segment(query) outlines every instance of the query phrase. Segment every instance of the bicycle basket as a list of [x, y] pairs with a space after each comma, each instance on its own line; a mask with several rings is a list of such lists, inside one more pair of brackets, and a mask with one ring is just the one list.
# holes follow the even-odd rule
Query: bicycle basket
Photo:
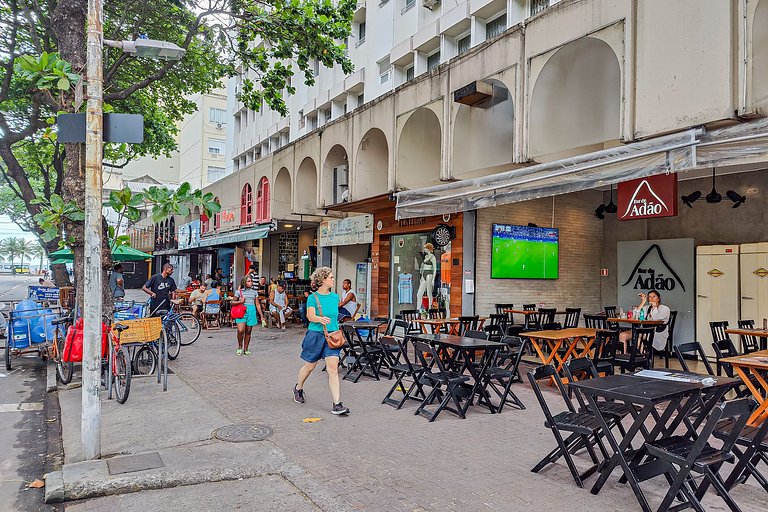
[[133, 343], [145, 343], [155, 341], [160, 338], [162, 327], [162, 319], [158, 317], [150, 317], [131, 320], [126, 320], [119, 322], [129, 327], [120, 334], [120, 344]]

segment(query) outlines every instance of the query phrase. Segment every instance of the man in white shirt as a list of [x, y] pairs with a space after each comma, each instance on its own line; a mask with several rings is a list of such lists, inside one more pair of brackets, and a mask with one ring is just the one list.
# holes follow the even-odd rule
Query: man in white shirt
[[341, 300], [339, 304], [339, 321], [353, 317], [357, 310], [356, 294], [351, 290], [351, 280], [345, 279], [342, 284], [342, 289]]

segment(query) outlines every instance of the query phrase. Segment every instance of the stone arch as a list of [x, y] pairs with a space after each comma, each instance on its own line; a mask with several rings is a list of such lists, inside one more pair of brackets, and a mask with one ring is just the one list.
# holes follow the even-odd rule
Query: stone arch
[[396, 166], [397, 186], [407, 189], [412, 189], [437, 184], [440, 180], [441, 152], [441, 125], [437, 116], [430, 108], [419, 108], [410, 115], [405, 123], [398, 139]]
[[292, 209], [291, 198], [292, 194], [291, 185], [291, 177], [287, 167], [281, 167], [275, 178], [272, 196], [274, 216], [278, 218], [283, 217], [291, 213]]
[[354, 167], [353, 188], [352, 199], [357, 200], [385, 193], [389, 190], [388, 184], [389, 148], [386, 137], [383, 131], [377, 128], [371, 128], [362, 138], [357, 150]]
[[481, 103], [470, 106], [459, 104], [453, 126], [452, 177], [466, 178], [501, 170], [499, 167], [507, 166], [513, 162], [514, 122], [515, 113], [512, 94], [502, 81], [494, 80], [484, 80], [493, 85], [493, 96]]
[[326, 206], [343, 202], [349, 199], [349, 160], [347, 151], [341, 144], [335, 144], [329, 151], [325, 158], [321, 175], [321, 205]]
[[298, 213], [313, 213], [317, 208], [317, 190], [318, 186], [317, 167], [313, 159], [307, 156], [301, 163], [298, 168], [296, 179], [295, 196], [295, 211]]
[[754, 15], [752, 26], [752, 71], [751, 75], [752, 91], [752, 103], [754, 107], [768, 107], [768, 2], [765, 0], [761, 0], [757, 5]]
[[619, 61], [613, 49], [604, 41], [591, 37], [584, 37], [568, 44], [556, 51], [544, 65], [533, 87], [529, 112], [529, 156], [533, 158], [542, 155], [549, 155], [619, 139], [621, 118], [621, 71]]

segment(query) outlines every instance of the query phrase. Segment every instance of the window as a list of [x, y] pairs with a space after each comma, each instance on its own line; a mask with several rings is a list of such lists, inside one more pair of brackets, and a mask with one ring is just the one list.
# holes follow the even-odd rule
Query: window
[[319, 75], [320, 64], [318, 60], [317, 59], [313, 59], [311, 63], [311, 68], [315, 77]]
[[221, 167], [209, 166], [207, 168], [207, 182], [211, 183], [215, 182], [225, 177], [225, 168]]
[[469, 34], [465, 36], [458, 39], [457, 44], [457, 55], [460, 55], [468, 51], [471, 47], [471, 37]]
[[549, 0], [531, 0], [530, 15], [533, 16], [545, 10], [549, 5]]
[[405, 4], [403, 8], [401, 10], [401, 14], [403, 14], [415, 6], [416, 2], [415, 0], [405, 0]]
[[504, 14], [492, 20], [487, 22], [486, 27], [486, 39], [489, 39], [499, 35], [505, 31], [507, 27], [507, 18], [506, 14]]
[[310, 117], [310, 130], [312, 130], [317, 129], [318, 125], [318, 116], [316, 115], [312, 117]]
[[240, 225], [247, 225], [253, 223], [253, 198], [251, 184], [246, 183], [241, 192], [241, 206]]
[[226, 110], [212, 107], [209, 110], [209, 121], [212, 123], [217, 123], [226, 124]]
[[405, 72], [406, 76], [406, 81], [409, 81], [413, 79], [415, 75], [415, 71], [414, 66], [409, 66], [411, 67], [407, 68]]
[[331, 120], [332, 118], [332, 111], [330, 108], [326, 110], [325, 109], [324, 114], [325, 122], [327, 122]]
[[303, 129], [304, 128], [306, 124], [306, 120], [304, 115], [303, 110], [299, 110], [298, 114], [299, 120], [299, 129]]
[[209, 231], [210, 227], [209, 218], [204, 213], [200, 213], [200, 231], [201, 235], [205, 234]]
[[[218, 212], [213, 215], [213, 229], [217, 231], [220, 227], [221, 221], [221, 211]], [[220, 201], [218, 197], [214, 197], [214, 202], [220, 205]]]
[[363, 105], [365, 102], [364, 93], [361, 92], [357, 97], [357, 105], [358, 107]]
[[365, 42], [366, 34], [366, 22], [361, 22], [358, 26], [358, 39], [357, 44], [359, 45]]
[[440, 51], [437, 51], [437, 52], [427, 57], [427, 70], [430, 71], [439, 66], [440, 62]]
[[270, 196], [270, 187], [268, 179], [266, 177], [262, 177], [258, 186], [256, 200], [256, 222], [263, 223], [270, 221], [270, 210], [269, 206]]
[[380, 80], [380, 84], [384, 84], [390, 80], [391, 70], [391, 65], [388, 57], [378, 63], [379, 69]]
[[209, 154], [218, 155], [222, 155], [225, 153], [226, 145], [226, 141], [219, 139], [208, 139], [208, 150]]

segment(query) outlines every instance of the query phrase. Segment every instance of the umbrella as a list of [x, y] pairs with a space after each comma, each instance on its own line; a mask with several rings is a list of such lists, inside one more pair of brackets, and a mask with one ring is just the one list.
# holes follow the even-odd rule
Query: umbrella
[[[112, 251], [112, 259], [115, 261], [143, 261], [152, 258], [151, 255], [128, 246], [122, 245]], [[61, 249], [50, 254], [49, 256], [60, 260], [73, 261], [73, 252], [69, 249]]]
[[51, 265], [61, 264], [65, 264], [73, 262], [72, 261], [72, 259], [57, 259], [50, 262]]

